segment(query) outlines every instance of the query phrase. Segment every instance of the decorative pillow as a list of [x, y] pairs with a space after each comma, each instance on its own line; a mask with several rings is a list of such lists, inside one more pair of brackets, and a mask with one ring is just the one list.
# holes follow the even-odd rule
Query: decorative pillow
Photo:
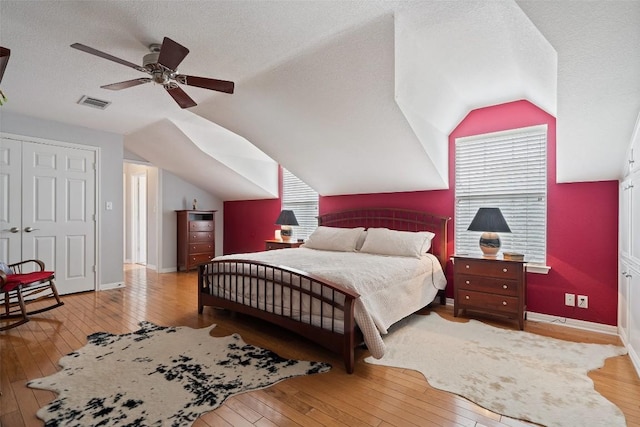
[[307, 248], [334, 251], [352, 252], [356, 250], [357, 243], [365, 229], [363, 227], [351, 228], [343, 228], [320, 226], [319, 225], [302, 246]]
[[1, 261], [0, 262], [0, 271], [3, 271], [6, 275], [10, 275], [13, 274], [13, 270], [5, 263]]
[[369, 228], [367, 231], [367, 236], [360, 251], [361, 252], [384, 255], [415, 257], [419, 258], [429, 250], [431, 246], [431, 241], [436, 234], [427, 231], [417, 232], [413, 232], [390, 230], [386, 228]]

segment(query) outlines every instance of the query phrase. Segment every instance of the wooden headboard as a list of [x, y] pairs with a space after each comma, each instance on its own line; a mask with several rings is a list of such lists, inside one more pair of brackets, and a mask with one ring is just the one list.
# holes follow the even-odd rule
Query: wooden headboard
[[432, 241], [431, 251], [439, 260], [444, 269], [448, 260], [447, 253], [448, 241], [447, 224], [450, 218], [422, 211], [391, 208], [359, 208], [328, 213], [318, 216], [318, 225], [345, 228], [363, 227], [368, 228], [387, 228], [402, 231], [429, 231], [436, 234]]

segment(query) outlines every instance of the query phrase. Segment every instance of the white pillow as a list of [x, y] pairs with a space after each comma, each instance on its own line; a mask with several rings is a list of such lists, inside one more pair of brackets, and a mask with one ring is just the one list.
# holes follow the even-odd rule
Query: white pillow
[[334, 227], [318, 226], [302, 246], [307, 248], [334, 251], [338, 251], [351, 252], [356, 250], [357, 243], [365, 229], [363, 227], [351, 228], [340, 228]]
[[417, 232], [413, 232], [390, 230], [386, 228], [368, 228], [367, 235], [360, 252], [384, 255], [415, 257], [419, 258], [423, 255], [430, 249], [432, 240], [435, 234], [427, 231]]

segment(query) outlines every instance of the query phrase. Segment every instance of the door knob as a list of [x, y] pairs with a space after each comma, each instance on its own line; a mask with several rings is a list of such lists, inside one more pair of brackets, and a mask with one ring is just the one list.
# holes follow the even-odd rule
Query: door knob
[[18, 233], [20, 231], [19, 227], [13, 227], [8, 230], [9, 231], [12, 233]]
[[26, 232], [30, 232], [38, 230], [38, 229], [33, 228], [29, 226], [30, 227], [25, 227], [24, 231]]

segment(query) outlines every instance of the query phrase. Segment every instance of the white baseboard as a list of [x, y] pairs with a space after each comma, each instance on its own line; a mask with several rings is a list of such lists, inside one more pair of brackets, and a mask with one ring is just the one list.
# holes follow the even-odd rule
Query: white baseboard
[[532, 312], [527, 312], [527, 320], [539, 322], [553, 323], [554, 324], [593, 332], [597, 332], [606, 334], [619, 336], [617, 326], [608, 325], [592, 322], [544, 314]]
[[121, 282], [114, 282], [116, 283], [100, 284], [98, 290], [101, 291], [113, 289], [122, 288], [126, 287], [125, 286], [125, 284]]
[[625, 338], [624, 334], [619, 334], [620, 337], [622, 341], [628, 352], [628, 354], [637, 373], [640, 378], [640, 356], [636, 351], [629, 343], [627, 339]]
[[640, 355], [636, 352], [634, 348], [628, 345], [626, 345], [627, 350], [630, 358], [632, 362], [639, 377], [640, 377]]
[[[551, 323], [562, 326], [570, 327], [589, 331], [602, 333], [619, 336], [618, 331], [616, 326], [608, 325], [597, 323], [562, 317], [527, 311], [526, 315], [528, 320], [533, 321]], [[447, 298], [446, 305], [453, 306], [454, 300], [451, 298]]]
[[177, 272], [177, 268], [175, 267], [171, 267], [167, 268], [164, 268], [160, 270], [157, 270], [159, 274], [160, 273], [164, 273]]
[[157, 271], [157, 266], [155, 265], [149, 264], [148, 263], [145, 267], [152, 270]]

